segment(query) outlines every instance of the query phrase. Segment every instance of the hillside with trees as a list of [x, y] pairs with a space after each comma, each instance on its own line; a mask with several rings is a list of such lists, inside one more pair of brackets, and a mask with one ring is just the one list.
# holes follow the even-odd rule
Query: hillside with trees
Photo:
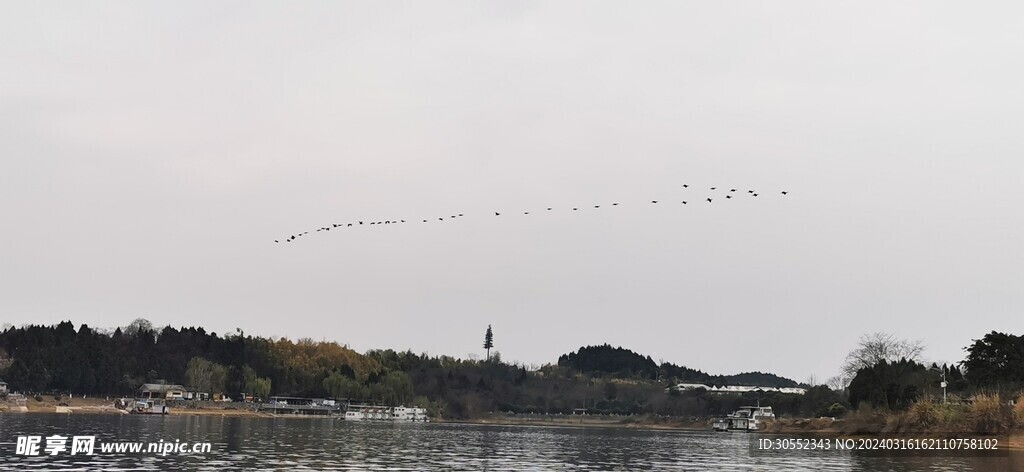
[[[741, 403], [770, 402], [781, 415], [829, 415], [849, 407], [902, 411], [942, 393], [938, 382], [944, 374], [951, 399], [966, 398], [981, 391], [1014, 397], [1024, 384], [1024, 337], [992, 332], [969, 344], [962, 366], [926, 366], [919, 361], [920, 345], [877, 334], [864, 337], [847, 361], [857, 369], [843, 391], [816, 385], [803, 396], [771, 394], [717, 395], [704, 392], [680, 392], [669, 387], [681, 382], [721, 385], [795, 386], [799, 383], [770, 373], [754, 372], [719, 376], [651, 358], [628, 349], [606, 345], [587, 346], [559, 357], [555, 364], [529, 370], [521, 365], [504, 363], [497, 352], [482, 361], [387, 350], [359, 353], [337, 343], [263, 338], [237, 331], [220, 336], [195, 327], [154, 327], [144, 319], [111, 331], [63, 322], [53, 326], [10, 327], [0, 333], [0, 375], [14, 391], [132, 396], [143, 383], [164, 381], [207, 392], [246, 393], [263, 398], [273, 395], [344, 398], [392, 404], [416, 404], [429, 407], [434, 413], [453, 418], [470, 418], [496, 411], [524, 413], [570, 413], [581, 408], [597, 413], [678, 415], [701, 417], [729, 412]], [[493, 333], [483, 343], [493, 346]]]
[[[569, 414], [582, 407], [593, 413], [676, 415], [694, 417], [728, 413], [744, 402], [773, 401], [781, 414], [815, 414], [836, 401], [835, 395], [808, 403], [813, 396], [726, 396], [695, 392], [682, 393], [666, 388], [673, 383], [687, 381], [724, 385], [735, 384], [796, 385], [792, 381], [768, 374], [750, 373], [719, 377], [670, 363], [656, 364], [651, 358], [623, 348], [604, 345], [585, 347], [560, 357], [557, 363], [534, 370], [502, 361], [499, 352], [482, 361], [387, 350], [373, 350], [361, 354], [337, 343], [255, 337], [239, 330], [222, 336], [196, 327], [156, 328], [142, 319], [112, 331], [74, 325], [66, 321], [53, 326], [11, 327], [0, 333], [0, 375], [12, 389], [27, 392], [132, 396], [143, 383], [160, 382], [177, 383], [204, 393], [248, 394], [265, 399], [271, 395], [340, 398], [391, 404], [415, 404], [430, 408], [432, 413], [452, 418], [471, 418], [492, 412]], [[493, 334], [489, 331], [483, 347], [493, 347]]]

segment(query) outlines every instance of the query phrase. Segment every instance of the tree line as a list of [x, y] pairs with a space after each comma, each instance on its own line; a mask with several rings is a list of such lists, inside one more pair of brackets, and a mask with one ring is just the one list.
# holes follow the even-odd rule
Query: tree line
[[[487, 360], [471, 360], [383, 349], [359, 353], [337, 343], [265, 338], [247, 335], [240, 330], [222, 335], [194, 327], [154, 327], [143, 319], [112, 331], [74, 325], [68, 321], [51, 326], [10, 327], [0, 332], [0, 375], [13, 390], [28, 392], [65, 392], [95, 395], [133, 395], [144, 382], [178, 383], [206, 393], [247, 393], [263, 399], [271, 395], [342, 398], [429, 407], [432, 413], [454, 418], [470, 418], [493, 412], [569, 414], [582, 408], [592, 413], [647, 414], [702, 417], [728, 413], [741, 404], [760, 402], [772, 405], [780, 415], [833, 416], [865, 403], [891, 409], [905, 408], [924, 395], [937, 394], [939, 376], [945, 374], [951, 394], [980, 389], [1019, 390], [1024, 384], [1024, 337], [993, 332], [967, 346], [967, 358], [958, 366], [924, 366], [918, 359], [892, 356], [919, 353], [920, 349], [880, 349], [871, 343], [883, 338], [866, 338], [855, 352], [860, 361], [851, 380], [840, 388], [802, 384], [770, 373], [752, 372], [733, 375], [712, 375], [696, 369], [652, 359], [627, 349], [607, 345], [587, 346], [559, 357], [556, 363], [533, 369], [503, 362], [499, 352], [492, 352]], [[700, 391], [680, 392], [668, 387], [682, 381], [712, 385], [805, 386], [809, 391], [803, 396], [768, 393], [721, 395]], [[484, 348], [493, 348], [493, 333], [485, 337]]]

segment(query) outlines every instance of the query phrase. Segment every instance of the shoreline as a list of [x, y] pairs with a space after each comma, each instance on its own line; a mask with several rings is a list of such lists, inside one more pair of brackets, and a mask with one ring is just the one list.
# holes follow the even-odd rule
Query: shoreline
[[[609, 429], [671, 431], [712, 431], [708, 421], [691, 421], [659, 417], [641, 416], [563, 415], [509, 415], [494, 414], [476, 418], [460, 419], [432, 419], [432, 423], [501, 426], [570, 428], [575, 429]], [[40, 402], [31, 401], [22, 406], [0, 403], [0, 417], [7, 415], [36, 414], [130, 415], [127, 411], [114, 408], [112, 401], [101, 399], [67, 399], [62, 402], [47, 400]], [[802, 436], [825, 435], [847, 438], [865, 437], [873, 434], [843, 430], [843, 420], [826, 422], [822, 419], [783, 419], [770, 423], [756, 434]], [[250, 418], [343, 419], [343, 416], [299, 415], [288, 415], [268, 413], [226, 404], [220, 408], [201, 407], [197, 408], [172, 408], [168, 416], [194, 416]], [[999, 446], [1014, 451], [1024, 451], [1024, 431], [1011, 431], [999, 436], [1007, 438], [1007, 443]], [[992, 435], [959, 433], [957, 437], [993, 437]], [[946, 434], [939, 432], [921, 431], [922, 435]]]

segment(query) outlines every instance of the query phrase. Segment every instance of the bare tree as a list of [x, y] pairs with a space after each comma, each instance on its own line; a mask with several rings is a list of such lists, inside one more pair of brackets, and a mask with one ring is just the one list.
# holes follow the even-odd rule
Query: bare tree
[[860, 369], [872, 367], [882, 361], [895, 362], [904, 359], [919, 362], [924, 349], [922, 341], [913, 341], [896, 338], [894, 334], [878, 332], [870, 334], [866, 334], [861, 337], [857, 347], [848, 354], [842, 368], [841, 376], [844, 381], [844, 388], [856, 375]]
[[832, 376], [826, 380], [826, 384], [831, 390], [839, 392], [843, 391], [847, 388], [849, 381], [843, 374]]
[[137, 335], [140, 331], [154, 331], [152, 323], [146, 319], [142, 318], [137, 318], [128, 325], [123, 328], [122, 331], [125, 335], [129, 336], [133, 336]]

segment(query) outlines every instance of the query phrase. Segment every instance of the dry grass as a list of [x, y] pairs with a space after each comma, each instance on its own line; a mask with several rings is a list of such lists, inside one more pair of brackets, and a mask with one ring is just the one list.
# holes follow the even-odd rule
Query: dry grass
[[1002, 403], [998, 394], [990, 393], [980, 393], [973, 396], [968, 413], [968, 425], [973, 429], [970, 431], [985, 434], [994, 434], [1007, 431], [1015, 426], [1015, 413], [1009, 410], [1008, 406]]
[[922, 430], [929, 430], [939, 425], [942, 420], [939, 411], [939, 406], [929, 398], [925, 398], [914, 403], [907, 411], [905, 417], [908, 424], [913, 427]]
[[966, 402], [948, 403], [939, 403], [930, 398], [921, 398], [904, 412], [875, 411], [867, 406], [852, 413], [845, 418], [843, 431], [852, 434], [889, 433], [954, 433], [1001, 434], [1016, 430], [1024, 426], [1024, 395], [1016, 405], [1012, 406], [995, 393], [982, 392], [974, 395]]
[[1014, 406], [1014, 410], [1016, 415], [1017, 425], [1024, 425], [1024, 393], [1021, 393], [1017, 398]]

